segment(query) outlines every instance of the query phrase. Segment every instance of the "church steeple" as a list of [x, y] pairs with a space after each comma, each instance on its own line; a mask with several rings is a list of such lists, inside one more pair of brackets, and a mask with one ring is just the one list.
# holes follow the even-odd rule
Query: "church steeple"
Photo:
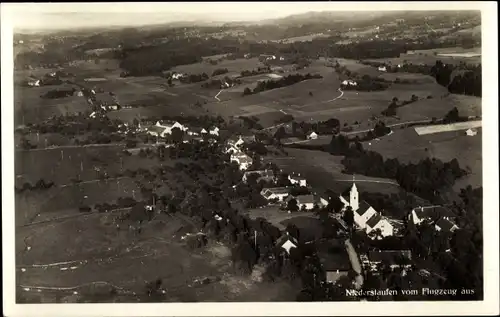
[[353, 185], [350, 192], [350, 201], [349, 203], [353, 211], [356, 211], [359, 207], [359, 197], [357, 188], [354, 181], [355, 179], [353, 174]]

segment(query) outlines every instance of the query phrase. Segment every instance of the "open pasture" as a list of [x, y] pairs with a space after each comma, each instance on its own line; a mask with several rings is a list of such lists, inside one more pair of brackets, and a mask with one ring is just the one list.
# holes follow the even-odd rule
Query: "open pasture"
[[[98, 281], [119, 287], [130, 294], [134, 299], [146, 298], [145, 289], [146, 283], [160, 278], [167, 291], [160, 301], [172, 302], [219, 301], [246, 301], [293, 300], [296, 294], [289, 284], [279, 281], [275, 283], [257, 282], [250, 277], [240, 277], [232, 274], [230, 257], [231, 253], [226, 246], [216, 243], [212, 243], [202, 249], [190, 250], [175, 236], [176, 232], [190, 226], [176, 216], [158, 215], [153, 221], [143, 224], [142, 234], [137, 234], [125, 228], [117, 229], [110, 214], [97, 214], [84, 218], [80, 217], [59, 223], [49, 224], [46, 228], [31, 227], [17, 231], [17, 240], [21, 241], [26, 240], [32, 247], [30, 251], [18, 254], [16, 275], [20, 285], [30, 285], [56, 287], [73, 287]], [[116, 295], [110, 294], [109, 286], [105, 296], [98, 297], [95, 288], [79, 288], [77, 297], [80, 301], [93, 296], [92, 301], [114, 302]], [[31, 264], [49, 264], [53, 262], [63, 262], [77, 258], [77, 262], [46, 267], [32, 267]], [[57, 290], [59, 297], [64, 298], [74, 290]], [[55, 295], [44, 290], [38, 294], [41, 299]], [[207, 277], [211, 283], [196, 283]], [[79, 234], [73, 240], [66, 237], [75, 235], [76, 230]], [[21, 287], [17, 292], [25, 292]], [[50, 226], [50, 231], [44, 230]]]
[[[369, 61], [384, 63], [388, 63], [394, 65], [402, 64], [407, 63], [417, 64], [434, 65], [440, 59], [443, 63], [456, 65], [462, 62], [469, 64], [481, 64], [481, 55], [477, 56], [475, 51], [471, 51], [475, 56], [466, 57], [469, 55], [465, 55], [463, 49], [457, 48], [452, 50], [445, 51], [438, 52], [440, 51], [432, 50], [411, 52], [400, 54], [400, 57], [394, 58], [370, 59]], [[445, 56], [438, 54], [448, 54]], [[449, 54], [456, 55], [451, 57]], [[458, 52], [461, 55], [457, 55]]]
[[397, 109], [397, 115], [404, 121], [408, 121], [430, 119], [434, 117], [437, 118], [442, 118], [451, 110], [455, 107], [457, 108], [461, 116], [481, 116], [481, 98], [470, 96], [450, 94], [444, 98], [439, 97], [435, 97], [431, 99], [424, 99], [404, 106]]
[[119, 146], [100, 146], [98, 147], [78, 147], [58, 149], [50, 149], [26, 151], [16, 151], [15, 155], [16, 157], [15, 171], [18, 182], [35, 182], [42, 178], [48, 181], [53, 181], [59, 185], [70, 183], [70, 178], [76, 178], [79, 174], [82, 181], [92, 180], [97, 178], [95, 168], [99, 168], [104, 171], [111, 168], [115, 165], [119, 165], [121, 154], [123, 147]]
[[[340, 163], [343, 157], [330, 155], [326, 152], [307, 150], [287, 148], [288, 156], [282, 157], [268, 157], [269, 160], [276, 164], [286, 172], [290, 173], [293, 172], [303, 175], [307, 175], [308, 183], [319, 192], [329, 189], [337, 193], [341, 193], [352, 185], [353, 176], [342, 173], [344, 166]], [[389, 194], [393, 193], [397, 193], [401, 190], [398, 184], [394, 180], [379, 178], [369, 177], [362, 175], [355, 175], [356, 184], [360, 192], [366, 191], [371, 192], [380, 192]]]
[[[63, 89], [58, 86], [47, 86], [43, 87], [37, 87], [31, 88], [19, 87], [15, 87], [14, 92], [14, 119], [15, 125], [40, 122], [54, 115], [63, 115], [67, 113], [74, 113], [89, 111], [89, 107], [85, 99], [85, 98], [75, 95], [68, 97], [56, 99], [48, 99], [40, 98], [41, 95], [50, 90], [55, 89]], [[73, 87], [68, 86], [64, 89], [69, 89]]]
[[481, 132], [474, 136], [466, 136], [464, 131], [456, 131], [422, 135], [418, 135], [412, 127], [404, 129], [394, 129], [394, 133], [383, 137], [378, 140], [363, 142], [364, 148], [378, 152], [386, 158], [397, 158], [400, 162], [405, 163], [411, 162], [414, 163], [426, 158], [436, 158], [446, 162], [456, 158], [462, 168], [469, 170], [471, 174], [457, 181], [456, 188], [460, 188], [469, 184], [473, 186], [480, 186], [482, 181], [482, 149]]

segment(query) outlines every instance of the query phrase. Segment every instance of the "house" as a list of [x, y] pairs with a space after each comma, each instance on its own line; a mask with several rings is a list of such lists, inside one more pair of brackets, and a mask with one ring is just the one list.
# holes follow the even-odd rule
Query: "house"
[[284, 61], [286, 59], [282, 56], [281, 55], [279, 60], [281, 61]]
[[300, 174], [296, 175], [295, 175], [291, 174], [293, 175], [288, 175], [288, 179], [292, 185], [298, 184], [299, 186], [303, 187], [307, 186], [307, 179], [303, 177], [300, 176]]
[[442, 206], [436, 206], [429, 206], [423, 207], [421, 206], [413, 209], [409, 215], [409, 219], [416, 225], [426, 222], [431, 224], [436, 222], [442, 218], [446, 219], [451, 220], [455, 218], [455, 214], [450, 210]]
[[319, 197], [312, 195], [299, 195], [294, 199], [297, 201], [297, 205], [299, 208], [299, 210], [306, 209], [304, 210], [309, 210], [314, 209], [314, 206], [323, 207]]
[[236, 162], [239, 166], [240, 170], [245, 170], [249, 168], [252, 165], [253, 161], [249, 156], [242, 152], [240, 152], [231, 155], [230, 160], [232, 162]]
[[160, 137], [165, 137], [167, 134], [166, 129], [163, 127], [161, 127], [156, 125], [150, 126], [152, 127], [147, 128], [147, 133], [153, 136]]
[[251, 58], [251, 54], [250, 53], [246, 53], [245, 55], [244, 53], [244, 58], [248, 59]]
[[360, 257], [362, 264], [366, 271], [370, 271], [378, 274], [382, 266], [385, 266], [391, 270], [399, 269], [409, 270], [412, 266], [412, 256], [410, 250], [376, 250], [372, 251], [369, 251], [367, 255], [361, 256]]
[[175, 73], [171, 75], [171, 79], [174, 80], [178, 80], [183, 77], [184, 77], [184, 74], [180, 73]]
[[82, 97], [83, 97], [83, 92], [82, 91], [78, 91], [77, 94], [77, 96]]
[[343, 86], [357, 86], [357, 82], [353, 80], [349, 79], [348, 80], [344, 80], [342, 83]]
[[28, 82], [28, 86], [33, 87], [39, 87], [40, 85], [40, 80], [31, 80], [29, 81]]
[[342, 277], [347, 277], [350, 270], [352, 269], [350, 260], [344, 245], [343, 243], [337, 240], [330, 240], [330, 241], [319, 243], [316, 247], [318, 256], [320, 260], [321, 265], [326, 274], [326, 282], [334, 284]]
[[435, 230], [439, 232], [447, 232], [451, 233], [460, 228], [455, 224], [448, 218], [443, 217], [436, 221], [435, 224]]
[[380, 66], [379, 65], [378, 70], [382, 72], [386, 72], [387, 71], [386, 66]]
[[273, 171], [271, 170], [255, 170], [253, 171], [248, 171], [244, 172], [242, 179], [243, 182], [246, 182], [249, 176], [252, 175], [257, 175], [256, 181], [259, 182], [262, 180], [267, 181], [265, 182], [273, 181], [275, 180], [275, 176]]
[[298, 240], [287, 232], [285, 232], [285, 234], [280, 237], [276, 242], [276, 247], [283, 249], [289, 256], [289, 253], [290, 255], [291, 249], [299, 247], [298, 246]]
[[[177, 128], [184, 132], [188, 130], [188, 128], [178, 122], [176, 122], [172, 124], [168, 124], [164, 125], [159, 122], [161, 121], [158, 121], [155, 125], [155, 126], [149, 128], [148, 131], [149, 134], [156, 136], [164, 137], [168, 134], [172, 134], [172, 129]], [[153, 131], [150, 134], [149, 131]], [[157, 128], [152, 128], [155, 127]]]
[[206, 134], [209, 132], [204, 128], [199, 132], [202, 134]]
[[210, 129], [209, 128], [209, 133], [210, 135], [219, 136], [219, 131], [220, 131], [218, 127], [214, 127]]
[[228, 153], [232, 154], [236, 154], [241, 152], [242, 151], [238, 148], [232, 145], [227, 145], [224, 151], [224, 153], [228, 154]]
[[364, 230], [368, 233], [373, 231], [377, 233], [380, 229], [380, 235], [374, 236], [380, 238], [394, 235], [394, 228], [387, 218], [384, 217], [365, 201], [359, 202], [359, 194], [354, 181], [349, 193], [349, 197], [339, 196], [339, 198], [344, 205], [343, 211], [348, 207], [352, 208], [354, 215], [354, 221], [357, 227]]
[[307, 136], [308, 139], [313, 140], [318, 138], [318, 134], [317, 133], [313, 131], [314, 132], [312, 132], [308, 135]]
[[476, 129], [472, 129], [470, 128], [466, 131], [466, 135], [469, 136], [473, 136], [477, 135], [477, 131]]
[[265, 198], [268, 200], [272, 200], [276, 199], [280, 201], [284, 201], [285, 198], [289, 196], [289, 188], [283, 187], [278, 187], [274, 188], [263, 188], [260, 194]]
[[233, 138], [230, 138], [227, 143], [232, 147], [237, 148], [238, 148], [245, 143], [245, 142], [241, 136], [240, 135], [237, 139]]
[[393, 225], [384, 217], [381, 214], [377, 213], [369, 219], [366, 223], [366, 233], [370, 235], [371, 234], [376, 234], [378, 231], [380, 234], [380, 236], [374, 236], [379, 239], [380, 239], [384, 237], [393, 235], [394, 229]]

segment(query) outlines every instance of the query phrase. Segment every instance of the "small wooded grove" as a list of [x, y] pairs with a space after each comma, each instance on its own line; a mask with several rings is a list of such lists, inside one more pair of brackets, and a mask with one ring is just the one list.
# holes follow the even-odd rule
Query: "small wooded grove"
[[322, 78], [322, 76], [318, 74], [312, 74], [308, 73], [304, 75], [297, 73], [298, 74], [293, 74], [285, 76], [277, 80], [270, 80], [262, 81], [258, 82], [256, 87], [252, 91], [247, 87], [242, 95], [247, 95], [253, 93], [258, 93], [264, 91], [280, 88], [292, 85], [305, 80]]

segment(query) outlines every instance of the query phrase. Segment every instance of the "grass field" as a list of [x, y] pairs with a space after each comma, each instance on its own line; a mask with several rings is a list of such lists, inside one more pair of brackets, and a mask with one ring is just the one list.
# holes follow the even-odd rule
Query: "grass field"
[[377, 141], [364, 142], [363, 144], [366, 149], [373, 150], [381, 154], [386, 158], [396, 158], [403, 163], [411, 162], [415, 163], [424, 158], [436, 158], [446, 162], [456, 158], [462, 168], [470, 170], [470, 174], [462, 179], [458, 180], [454, 187], [457, 189], [464, 187], [469, 184], [474, 187], [482, 185], [482, 148], [481, 133], [471, 137], [465, 135], [464, 131], [457, 131], [423, 135], [418, 135], [413, 128], [407, 128], [405, 129], [395, 129], [393, 134], [384, 137]]
[[[480, 53], [480, 48], [469, 49], [457, 48], [434, 49], [430, 50], [422, 50], [400, 54], [400, 57], [396, 58], [372, 59], [369, 61], [390, 63], [394, 65], [401, 64], [406, 62], [414, 64], [421, 64], [434, 65], [437, 60], [441, 60], [443, 63], [452, 64], [458, 64], [461, 62], [465, 62], [469, 64], [481, 64], [481, 56], [475, 55]], [[456, 54], [459, 53], [460, 55], [451, 56], [449, 55], [443, 56], [438, 54]], [[471, 53], [476, 56], [466, 57], [465, 53]]]
[[[144, 298], [146, 283], [161, 278], [166, 292], [161, 301], [171, 302], [218, 301], [248, 301], [293, 300], [297, 292], [287, 283], [282, 282], [272, 283], [258, 282], [249, 277], [242, 277], [232, 274], [229, 248], [214, 242], [203, 249], [193, 250], [187, 249], [176, 233], [189, 225], [177, 217], [161, 216], [145, 225], [140, 236], [126, 229], [117, 230], [111, 216], [107, 214], [97, 214], [84, 218], [77, 218], [61, 223], [17, 230], [17, 241], [26, 241], [32, 250], [18, 253], [16, 278], [21, 286], [70, 287], [101, 281], [117, 286], [133, 298]], [[34, 297], [40, 300], [47, 297], [53, 301], [56, 294], [65, 302], [73, 292], [73, 290], [48, 291], [43, 290]], [[88, 290], [78, 288], [77, 299], [85, 301], [86, 296], [95, 295], [95, 289]], [[32, 264], [47, 264], [67, 261], [77, 259], [74, 263], [32, 268]], [[113, 295], [108, 297], [94, 298], [93, 301], [113, 301]], [[212, 282], [207, 284], [195, 283], [204, 278], [209, 278]], [[18, 288], [18, 292], [32, 294], [36, 289], [25, 290]]]
[[[306, 176], [309, 184], [319, 193], [325, 190], [330, 189], [337, 193], [341, 193], [352, 185], [353, 175], [342, 174], [344, 167], [340, 162], [343, 158], [339, 156], [333, 156], [325, 152], [296, 149], [287, 148], [288, 156], [282, 157], [267, 157], [268, 160], [276, 164], [286, 172], [290, 173], [292, 172], [299, 173]], [[360, 192], [366, 191], [371, 192], [379, 192], [388, 194], [397, 193], [401, 190], [399, 186], [394, 180], [355, 175], [356, 184]]]

